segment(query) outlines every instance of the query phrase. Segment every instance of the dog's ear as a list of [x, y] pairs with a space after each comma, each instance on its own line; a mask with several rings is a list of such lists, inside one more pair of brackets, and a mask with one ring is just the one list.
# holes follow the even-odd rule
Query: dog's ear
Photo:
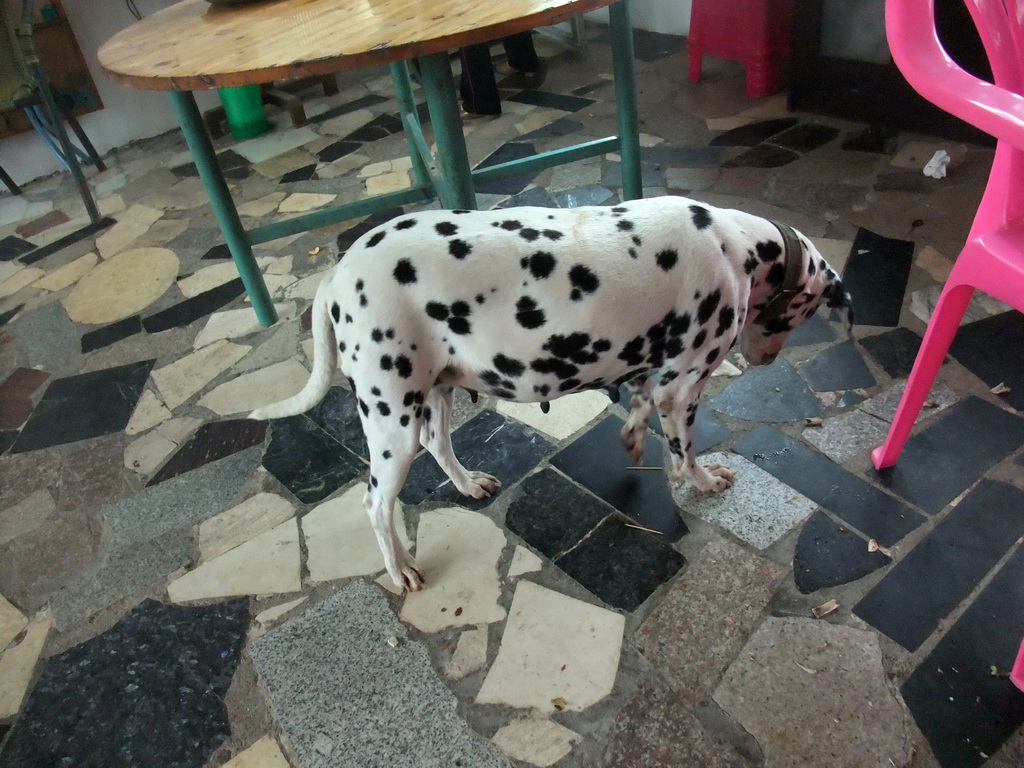
[[851, 296], [845, 289], [841, 281], [837, 278], [825, 287], [822, 295], [826, 302], [826, 306], [830, 308], [839, 309], [845, 308], [847, 316], [847, 325], [848, 333], [852, 333], [852, 329], [854, 324], [854, 315]]

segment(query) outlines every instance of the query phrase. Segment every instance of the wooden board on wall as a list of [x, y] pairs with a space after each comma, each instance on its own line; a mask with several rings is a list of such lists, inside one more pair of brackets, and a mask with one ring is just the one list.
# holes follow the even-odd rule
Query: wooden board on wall
[[[33, 28], [33, 39], [44, 70], [54, 86], [74, 100], [74, 115], [79, 116], [102, 109], [103, 105], [98, 91], [90, 73], [73, 31], [60, 5], [55, 3], [60, 18], [50, 21], [37, 21]], [[2, 114], [5, 125], [0, 131], [0, 138], [33, 129], [20, 109]]]

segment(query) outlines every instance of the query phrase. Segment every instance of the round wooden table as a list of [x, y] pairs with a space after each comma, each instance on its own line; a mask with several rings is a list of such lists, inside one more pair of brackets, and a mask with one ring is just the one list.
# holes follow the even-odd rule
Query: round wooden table
[[[204, 0], [186, 0], [149, 16], [113, 36], [99, 50], [100, 65], [109, 78], [135, 88], [168, 91], [213, 209], [261, 324], [276, 322], [274, 307], [252, 255], [252, 245], [393, 207], [437, 198], [450, 208], [477, 208], [472, 179], [533, 171], [615, 150], [622, 154], [624, 199], [641, 197], [633, 43], [629, 0], [509, 0], [491, 3], [470, 0], [261, 0], [238, 6], [214, 6]], [[238, 215], [191, 91], [250, 85], [380, 65], [390, 65], [416, 180], [414, 188], [366, 199], [245, 231]], [[474, 171], [469, 166], [448, 50], [567, 20], [606, 5], [609, 9], [619, 130], [618, 135]], [[407, 63], [412, 58], [418, 62], [437, 152], [432, 154], [418, 118]]]

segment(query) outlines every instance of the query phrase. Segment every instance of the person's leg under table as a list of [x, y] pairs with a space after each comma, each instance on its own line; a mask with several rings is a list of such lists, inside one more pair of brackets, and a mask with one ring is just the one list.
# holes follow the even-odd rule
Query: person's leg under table
[[631, 16], [630, 8], [631, 0], [620, 0], [609, 6], [611, 40], [613, 52], [613, 66], [620, 145], [623, 196], [625, 200], [642, 198], [637, 98]]
[[169, 95], [200, 177], [209, 196], [213, 210], [259, 321], [265, 327], [277, 322], [277, 314], [262, 276], [256, 263], [248, 237], [240, 219], [217, 160], [215, 152], [192, 93], [188, 91], [170, 91]]

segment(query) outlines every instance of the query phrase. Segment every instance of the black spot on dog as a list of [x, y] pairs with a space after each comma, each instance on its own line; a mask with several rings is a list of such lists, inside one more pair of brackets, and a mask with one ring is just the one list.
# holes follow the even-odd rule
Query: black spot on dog
[[454, 333], [460, 335], [468, 335], [471, 331], [471, 323], [463, 317], [453, 317], [448, 320], [448, 328]]
[[601, 353], [605, 352], [611, 349], [611, 341], [607, 339], [599, 339], [594, 341], [592, 345], [593, 352]]
[[774, 318], [768, 321], [764, 325], [764, 336], [775, 335], [792, 331], [791, 318], [787, 317], [781, 318]]
[[545, 229], [542, 234], [548, 239], [553, 241], [557, 241], [563, 237], [563, 233], [557, 230]]
[[712, 224], [710, 212], [707, 208], [697, 205], [690, 205], [689, 209], [692, 215], [692, 220], [693, 224], [697, 230], [704, 230]]
[[496, 225], [507, 231], [514, 231], [520, 229], [523, 225], [517, 220], [506, 220]]
[[459, 259], [463, 259], [472, 252], [472, 248], [466, 241], [459, 239], [454, 239], [449, 242], [449, 254], [455, 258]]
[[712, 365], [717, 358], [720, 352], [720, 348], [716, 347], [709, 352], [706, 357], [705, 361], [707, 365]]
[[641, 336], [637, 336], [625, 344], [617, 357], [621, 359], [631, 366], [641, 365], [644, 361], [643, 350], [645, 343], [645, 338]]
[[406, 355], [400, 355], [395, 358], [395, 369], [401, 378], [410, 378], [413, 369], [411, 360]]
[[364, 283], [362, 279], [358, 279], [355, 285], [355, 288], [357, 292], [359, 292], [363, 291], [364, 287]]
[[466, 301], [458, 300], [451, 305], [451, 313], [457, 317], [465, 317], [470, 315], [471, 311], [471, 307]]
[[619, 214], [625, 213], [627, 210], [627, 208], [622, 206], [616, 206], [611, 209], [612, 213]]
[[557, 358], [551, 357], [547, 358], [539, 358], [531, 361], [530, 367], [535, 372], [543, 374], [552, 374], [563, 380], [576, 375], [579, 371], [578, 367]]
[[570, 295], [572, 300], [577, 301], [582, 298], [583, 293], [592, 293], [598, 289], [600, 283], [596, 274], [586, 266], [581, 264], [576, 264], [569, 271], [569, 276], [570, 282], [574, 289]]
[[407, 414], [403, 414], [400, 418], [400, 426], [404, 427], [408, 426], [411, 417]]
[[450, 314], [448, 307], [441, 303], [434, 301], [429, 301], [426, 306], [426, 314], [433, 319], [440, 321], [444, 321], [447, 320]]
[[705, 341], [707, 337], [707, 331], [703, 329], [695, 335], [695, 336], [692, 342], [692, 348], [697, 349], [701, 347]]
[[525, 365], [519, 361], [499, 353], [493, 358], [493, 362], [497, 370], [507, 376], [514, 377], [521, 376], [525, 371]]
[[636, 259], [638, 258], [638, 253], [635, 248], [630, 247], [628, 250], [628, 253], [631, 258]]
[[423, 411], [423, 416], [425, 421], [429, 422], [433, 413], [429, 407], [425, 407]]
[[683, 455], [681, 440], [677, 437], [669, 438], [668, 445], [670, 450], [673, 454], [681, 456]]
[[631, 239], [634, 245], [638, 247], [642, 245], [642, 241], [641, 237], [637, 235], [633, 235]]
[[524, 269], [528, 269], [535, 279], [543, 279], [549, 277], [554, 269], [556, 264], [556, 259], [552, 254], [544, 251], [539, 251], [531, 256], [525, 257], [521, 261], [521, 265]]
[[730, 306], [723, 306], [719, 312], [719, 323], [715, 333], [715, 338], [722, 336], [733, 324], [735, 317], [735, 310]]
[[378, 486], [378, 481], [376, 477], [372, 474], [369, 477], [369, 481], [371, 486], [375, 488]]
[[516, 317], [517, 322], [523, 327], [529, 329], [537, 328], [543, 325], [546, 321], [546, 317], [544, 311], [540, 309], [535, 300], [529, 297], [524, 296], [517, 301], [516, 308], [517, 308]]
[[717, 309], [721, 299], [721, 291], [716, 289], [701, 300], [698, 308], [696, 317], [698, 324], [703, 325], [707, 324]]
[[435, 230], [440, 236], [449, 237], [457, 233], [458, 227], [454, 223], [448, 222], [438, 222], [435, 226]]
[[394, 270], [393, 274], [398, 283], [405, 285], [417, 282], [417, 272], [410, 260], [402, 258], [398, 261]]
[[381, 369], [386, 371], [392, 369], [394, 362], [390, 355], [383, 355], [380, 360], [380, 365]]
[[758, 265], [758, 260], [755, 256], [751, 255], [744, 261], [743, 267], [746, 274], [750, 275]]
[[359, 406], [364, 416], [369, 416], [370, 411], [369, 407], [366, 402], [361, 399], [357, 397]]
[[338, 323], [340, 319], [340, 306], [336, 303], [332, 303], [331, 310], [331, 314], [335, 323]]
[[390, 328], [385, 331], [385, 337], [390, 340], [394, 338], [395, 334], [393, 328]]
[[633, 231], [634, 225], [631, 221], [627, 220], [621, 220], [617, 222], [617, 228], [621, 231]]
[[386, 236], [386, 232], [382, 230], [379, 230], [368, 239], [366, 243], [366, 247], [374, 247], [380, 243], [384, 238]]
[[339, 351], [343, 354], [346, 350], [346, 344], [344, 341], [340, 341], [339, 344]]
[[531, 228], [526, 227], [519, 230], [519, 235], [528, 242], [532, 242], [540, 237], [540, 233], [538, 230]]
[[482, 305], [486, 301], [486, 297], [482, 294], [477, 294], [475, 298], [475, 300], [477, 303]]
[[379, 328], [375, 328], [371, 333], [371, 337], [373, 341], [377, 343], [381, 343], [384, 338], [384, 334]]
[[578, 388], [581, 384], [580, 380], [575, 378], [563, 380], [559, 386], [560, 391], [564, 392]]
[[773, 286], [778, 286], [782, 284], [785, 276], [785, 267], [780, 263], [775, 263], [769, 270], [765, 279], [766, 283]]
[[359, 299], [359, 303], [361, 307], [366, 307], [368, 303], [368, 302], [367, 298], [365, 294], [360, 294]]
[[392, 454], [390, 450], [384, 450], [382, 454], [382, 458], [386, 460], [390, 459], [392, 456]]
[[534, 385], [534, 391], [538, 394], [545, 398], [550, 392], [550, 386], [546, 384], [542, 385]]
[[383, 401], [378, 401], [377, 408], [381, 415], [385, 417], [389, 416], [391, 412], [389, 405]]
[[377, 387], [375, 386], [371, 388], [371, 394], [377, 397], [381, 396], [381, 390]]
[[397, 230], [401, 230], [408, 229], [412, 227], [417, 223], [415, 219], [409, 218], [411, 219], [404, 219], [398, 222], [395, 227]]
[[683, 313], [682, 315], [676, 316], [669, 322], [669, 333], [674, 336], [679, 336], [686, 333], [689, 329], [691, 324], [691, 318], [689, 313]]
[[774, 241], [765, 241], [757, 243], [755, 247], [758, 256], [762, 261], [766, 263], [777, 260], [782, 255], [782, 249], [779, 243]]
[[676, 264], [678, 260], [678, 254], [676, 250], [672, 249], [665, 249], [656, 254], [656, 260], [660, 268], [666, 272], [670, 271]]

